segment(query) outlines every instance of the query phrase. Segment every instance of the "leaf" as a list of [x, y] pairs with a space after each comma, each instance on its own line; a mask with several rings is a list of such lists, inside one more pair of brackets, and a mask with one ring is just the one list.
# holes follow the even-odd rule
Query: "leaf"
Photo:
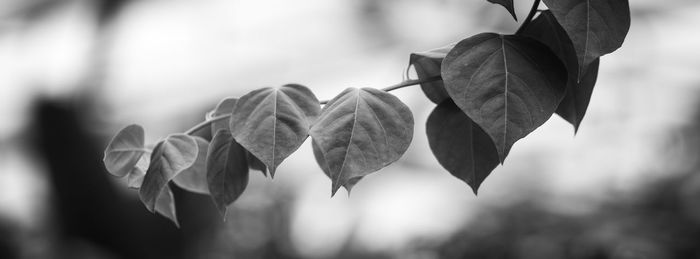
[[581, 122], [585, 115], [597, 77], [599, 65], [599, 57], [591, 65], [580, 81], [577, 80], [578, 64], [576, 53], [573, 44], [561, 26], [550, 11], [544, 11], [529, 25], [523, 33], [524, 36], [529, 36], [548, 46], [564, 63], [568, 72], [567, 90], [564, 98], [559, 105], [556, 111], [560, 116], [572, 124], [577, 132]]
[[309, 89], [300, 85], [290, 84], [277, 88], [264, 88], [253, 91], [241, 97], [236, 104], [232, 115], [230, 128], [233, 136], [237, 142], [266, 165], [273, 178], [277, 166], [286, 158], [299, 148], [308, 136], [309, 127], [320, 112], [320, 102]]
[[584, 117], [588, 107], [597, 78], [599, 67], [600, 59], [596, 59], [589, 67], [589, 68], [579, 83], [575, 83], [575, 78], [570, 78], [568, 83], [566, 95], [557, 108], [556, 113], [573, 125], [576, 133], [578, 132], [580, 124]]
[[247, 162], [249, 166], [250, 169], [256, 170], [262, 172], [264, 176], [267, 176], [267, 172], [265, 164], [256, 157], [249, 152], [246, 151]]
[[577, 75], [578, 81], [582, 78], [590, 64], [603, 55], [611, 53], [618, 49], [623, 43], [629, 30], [630, 24], [630, 12], [628, 0], [544, 0], [544, 2], [549, 8], [558, 22], [565, 30], [572, 41], [577, 54], [579, 67]]
[[513, 0], [487, 0], [492, 3], [501, 5], [507, 9], [508, 11], [516, 21], [518, 20], [515, 12], [514, 7]]
[[123, 177], [130, 173], [142, 155], [147, 151], [144, 147], [144, 131], [142, 127], [138, 125], [129, 125], [118, 132], [109, 143], [104, 152], [103, 162], [108, 172], [118, 177]]
[[[227, 98], [222, 100], [219, 104], [217, 104], [216, 108], [207, 114], [207, 120], [212, 120], [217, 117], [224, 115], [231, 115], [236, 104], [238, 100], [237, 98]], [[229, 129], [230, 122], [230, 118], [225, 119], [220, 119], [212, 121], [211, 128], [211, 132], [212, 136], [215, 135], [218, 130], [223, 129]]]
[[211, 128], [212, 128], [212, 124], [210, 123], [211, 124], [207, 124], [193, 132], [192, 131], [189, 135], [201, 138], [207, 141], [210, 141], [212, 137]]
[[174, 196], [170, 187], [166, 185], [158, 196], [156, 202], [155, 207], [155, 211], [159, 214], [169, 219], [179, 228], [180, 226], [177, 218], [176, 211]]
[[139, 191], [139, 195], [141, 200], [149, 211], [153, 212], [155, 207], [158, 196], [169, 182], [180, 173], [191, 167], [194, 163], [197, 157], [198, 151], [197, 141], [192, 137], [184, 134], [176, 134], [168, 137], [156, 145], [151, 156], [150, 166], [144, 178], [143, 183]]
[[430, 148], [440, 164], [453, 175], [468, 184], [476, 195], [480, 185], [485, 179], [500, 162], [497, 150], [489, 135], [485, 132], [456, 106], [452, 100], [447, 100], [436, 107], [427, 119], [426, 129]]
[[442, 74], [447, 91], [458, 107], [483, 129], [487, 132], [495, 144], [502, 164], [515, 142], [524, 137], [541, 125], [553, 114], [564, 95], [567, 76], [564, 66], [546, 46], [527, 37], [511, 35], [502, 35], [491, 33], [482, 33], [459, 42], [447, 56], [442, 65]]
[[[451, 44], [444, 47], [431, 50], [425, 52], [411, 53], [409, 60], [409, 66], [413, 66], [417, 74], [419, 79], [425, 79], [435, 77], [441, 75], [441, 65], [442, 61], [450, 50], [454, 47], [455, 44]], [[442, 80], [434, 81], [423, 83], [421, 84], [421, 88], [425, 95], [434, 103], [438, 104], [445, 100], [450, 98], [446, 91]]]
[[129, 188], [138, 189], [141, 187], [144, 177], [148, 169], [150, 162], [150, 156], [142, 155], [132, 170], [127, 177], [127, 183]]
[[209, 194], [207, 179], [206, 165], [209, 142], [202, 138], [198, 137], [194, 137], [197, 143], [198, 149], [198, 153], [195, 161], [192, 166], [183, 171], [173, 178], [173, 182], [178, 186], [188, 191], [203, 194]]
[[[321, 149], [318, 144], [317, 142], [312, 139], [312, 144], [313, 152], [314, 156], [322, 170], [329, 178], [333, 179], [333, 177], [332, 177], [323, 153]], [[346, 189], [348, 191], [348, 195], [349, 195], [352, 189], [363, 177], [361, 175], [360, 177], [356, 177], [349, 180], [348, 181], [347, 183], [343, 185]]]
[[235, 201], [244, 191], [248, 183], [248, 166], [246, 160], [246, 152], [244, 148], [237, 143], [228, 130], [219, 130], [215, 135], [209, 147], [209, 155], [206, 163], [207, 181], [212, 198], [221, 215], [225, 220], [226, 210], [227, 206]]
[[[206, 114], [205, 118], [206, 120], [210, 120], [216, 117], [223, 115], [231, 114], [238, 100], [238, 98], [230, 97], [224, 99], [220, 101], [214, 109]], [[217, 132], [213, 132], [213, 136], [215, 133]]]
[[310, 134], [317, 147], [317, 161], [327, 175], [332, 179], [332, 196], [343, 185], [349, 192], [353, 185], [362, 177], [380, 169], [398, 160], [408, 148], [412, 139], [414, 122], [412, 114], [408, 107], [396, 97], [386, 92], [370, 88], [348, 88], [327, 103], [318, 119], [311, 129]]

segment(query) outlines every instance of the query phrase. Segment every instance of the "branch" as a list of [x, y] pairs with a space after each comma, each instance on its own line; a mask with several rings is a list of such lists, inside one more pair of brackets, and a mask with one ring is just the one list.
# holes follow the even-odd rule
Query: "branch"
[[541, 0], [535, 0], [531, 9], [528, 15], [522, 24], [516, 32], [515, 34], [519, 34], [526, 29], [526, 28], [532, 21], [535, 15], [538, 11], [538, 9]]
[[[438, 81], [442, 80], [441, 76], [430, 77], [425, 79], [421, 79], [407, 80], [397, 84], [383, 88], [381, 89], [387, 92], [406, 87], [431, 82]], [[185, 132], [185, 134], [190, 135], [194, 134], [200, 130], [204, 129], [210, 124], [214, 122], [229, 118], [232, 115], [228, 114], [224, 114], [226, 115], [221, 115], [205, 121], [198, 124], [193, 127]], [[322, 106], [326, 104], [331, 100], [324, 100], [319, 102]]]

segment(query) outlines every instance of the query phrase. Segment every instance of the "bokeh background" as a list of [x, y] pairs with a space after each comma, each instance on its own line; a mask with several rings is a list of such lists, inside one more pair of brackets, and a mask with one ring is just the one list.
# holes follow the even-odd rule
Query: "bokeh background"
[[[414, 141], [402, 160], [362, 180], [348, 197], [343, 189], [331, 199], [329, 180], [315, 164], [309, 142], [283, 163], [273, 181], [254, 171], [248, 188], [222, 221], [208, 197], [175, 189], [181, 228], [147, 211], [126, 183], [107, 174], [101, 162], [102, 152], [113, 133], [132, 122], [144, 125], [149, 143], [194, 125], [222, 98], [242, 95], [256, 88], [295, 82], [309, 86], [321, 100], [330, 98], [347, 87], [382, 87], [403, 81], [409, 53], [440, 47], [480, 32], [512, 33], [519, 26], [502, 7], [480, 0], [96, 0], [1, 0], [0, 5], [0, 258], [533, 258], [700, 259], [700, 30], [700, 3], [696, 0], [631, 0], [632, 26], [623, 48], [602, 58], [598, 82], [586, 117], [575, 138], [572, 127], [557, 115], [514, 147], [505, 164], [494, 171], [475, 196], [468, 186], [441, 168], [428, 149], [424, 123], [433, 106], [416, 86], [393, 91], [413, 110], [416, 122]], [[524, 18], [532, 2], [515, 0], [519, 17]]]

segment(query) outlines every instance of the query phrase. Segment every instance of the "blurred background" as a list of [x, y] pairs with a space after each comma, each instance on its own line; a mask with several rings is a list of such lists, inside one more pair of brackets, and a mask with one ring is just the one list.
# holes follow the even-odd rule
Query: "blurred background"
[[[410, 53], [440, 47], [480, 32], [512, 33], [519, 26], [502, 7], [480, 0], [294, 0], [1, 0], [0, 5], [0, 258], [551, 258], [600, 258], [633, 259], [700, 258], [700, 48], [700, 2], [693, 0], [631, 0], [632, 26], [623, 48], [602, 58], [598, 82], [586, 117], [575, 137], [571, 126], [557, 116], [515, 145], [504, 166], [499, 166], [483, 184], [477, 198], [465, 184], [441, 168], [428, 149], [424, 123], [433, 106], [416, 86], [393, 91], [413, 110], [416, 122], [414, 141], [402, 160], [360, 181], [349, 198], [343, 190], [331, 199], [330, 180], [317, 167], [308, 142], [281, 165], [274, 180], [252, 171], [248, 189], [229, 209], [227, 220], [223, 223], [208, 197], [174, 189], [182, 228], [178, 229], [166, 219], [148, 212], [125, 182], [108, 175], [102, 164], [102, 151], [113, 134], [131, 122], [145, 126], [148, 144], [194, 125], [223, 97], [239, 96], [260, 87], [299, 82], [313, 89], [320, 99], [328, 99], [348, 87], [383, 87], [402, 81]], [[519, 18], [524, 19], [532, 1], [515, 1]]]

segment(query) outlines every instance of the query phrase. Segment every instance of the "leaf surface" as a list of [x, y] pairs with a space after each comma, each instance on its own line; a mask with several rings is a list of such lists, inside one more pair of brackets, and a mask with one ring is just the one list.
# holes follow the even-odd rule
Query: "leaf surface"
[[[423, 52], [411, 53], [409, 60], [409, 66], [413, 66], [419, 79], [426, 79], [438, 76], [441, 76], [441, 65], [442, 61], [450, 50], [455, 46], [452, 44], [447, 46]], [[438, 104], [445, 100], [450, 98], [441, 79], [437, 81], [427, 82], [421, 84], [421, 88], [425, 95], [434, 103]]]
[[398, 160], [408, 148], [412, 139], [414, 123], [412, 114], [408, 107], [396, 97], [386, 92], [371, 88], [348, 88], [327, 103], [318, 119], [311, 129], [310, 134], [317, 148], [316, 153], [317, 160], [324, 171], [332, 180], [332, 196], [343, 185], [349, 192], [353, 185], [362, 177], [378, 170]]
[[195, 163], [198, 152], [198, 147], [197, 142], [194, 137], [182, 134], [175, 134], [168, 137], [156, 145], [151, 156], [151, 162], [140, 189], [139, 194], [141, 200], [149, 211], [154, 211], [158, 196], [171, 180], [179, 174], [189, 168]]
[[579, 66], [577, 74], [577, 79], [581, 79], [585, 74], [590, 64], [603, 55], [611, 53], [618, 49], [623, 43], [629, 30], [630, 24], [630, 12], [628, 0], [542, 0], [549, 8], [556, 19], [566, 32], [573, 43], [576, 51]]
[[142, 127], [138, 125], [129, 125], [118, 132], [113, 138], [105, 149], [103, 161], [106, 168], [111, 174], [120, 177], [124, 177], [132, 171], [139, 160], [146, 151], [144, 147], [144, 131]]
[[224, 219], [226, 214], [227, 206], [235, 201], [243, 192], [247, 186], [248, 182], [249, 172], [246, 155], [246, 151], [242, 146], [237, 143], [228, 130], [218, 130], [209, 146], [209, 155], [206, 163], [207, 181], [212, 198], [217, 208]]
[[194, 137], [197, 143], [198, 149], [198, 153], [195, 162], [188, 168], [174, 177], [173, 182], [178, 186], [188, 191], [203, 194], [209, 194], [207, 179], [206, 165], [209, 143], [209, 142], [202, 138], [198, 137]]
[[127, 184], [129, 188], [138, 189], [141, 187], [144, 177], [148, 169], [150, 162], [150, 156], [144, 155], [143, 154], [127, 177]]
[[442, 74], [447, 91], [458, 107], [483, 129], [487, 132], [495, 144], [502, 163], [515, 142], [524, 137], [543, 124], [553, 114], [564, 95], [566, 83], [566, 69], [556, 56], [543, 44], [524, 36], [502, 35], [491, 33], [482, 33], [461, 41], [448, 54], [442, 65]]
[[585, 115], [594, 87], [596, 83], [599, 66], [599, 57], [593, 61], [579, 82], [577, 79], [578, 75], [578, 64], [576, 52], [572, 43], [565, 31], [557, 21], [551, 11], [544, 11], [530, 24], [523, 33], [523, 35], [532, 37], [548, 46], [566, 66], [568, 75], [566, 95], [557, 108], [556, 113], [573, 125], [575, 130], [578, 131], [579, 126]]
[[[207, 120], [211, 120], [217, 117], [224, 115], [231, 115], [236, 104], [239, 98], [226, 98], [218, 103], [214, 110], [210, 111], [207, 115]], [[212, 136], [215, 135], [218, 130], [223, 129], [229, 129], [230, 125], [230, 118], [226, 119], [219, 119], [212, 122], [211, 127], [211, 132]]]
[[177, 218], [175, 201], [174, 196], [170, 187], [166, 185], [158, 196], [156, 202], [155, 207], [155, 211], [159, 214], [169, 219], [179, 228], [180, 226]]
[[265, 164], [274, 178], [276, 167], [286, 158], [299, 148], [308, 136], [310, 126], [320, 112], [320, 103], [313, 93], [303, 85], [290, 84], [277, 88], [264, 88], [253, 91], [241, 97], [235, 105], [230, 124], [231, 133], [238, 143]]
[[488, 134], [485, 132], [456, 106], [453, 101], [447, 100], [436, 107], [429, 116], [426, 125], [426, 130], [430, 147], [433, 153], [441, 165], [454, 176], [467, 183], [476, 195], [480, 185], [485, 179], [500, 162], [496, 148]]
[[513, 0], [487, 0], [492, 3], [501, 5], [506, 8], [508, 12], [512, 15], [512, 16], [517, 22], [517, 17], [514, 8]]

